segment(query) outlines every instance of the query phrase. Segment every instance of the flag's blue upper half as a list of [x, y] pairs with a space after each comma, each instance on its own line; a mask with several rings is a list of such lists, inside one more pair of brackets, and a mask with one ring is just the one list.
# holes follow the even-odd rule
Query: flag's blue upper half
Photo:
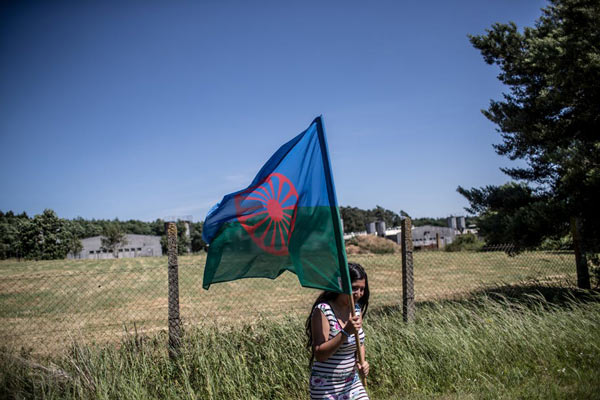
[[[322, 145], [326, 149], [326, 141], [323, 134], [323, 143], [319, 143], [319, 139], [317, 125], [319, 117], [310, 124], [309, 128], [285, 144], [270, 158], [247, 188], [227, 195], [215, 206], [208, 213], [203, 228], [203, 239], [210, 244], [222, 225], [240, 218], [246, 214], [250, 214], [255, 211], [251, 205], [252, 197], [248, 198], [242, 206], [236, 203], [236, 196], [240, 195], [260, 186], [271, 175], [268, 184], [264, 184], [262, 189], [256, 190], [254, 197], [260, 196], [261, 191], [270, 192], [272, 196], [279, 197], [282, 202], [288, 195], [287, 202], [295, 202], [297, 207], [337, 206], [337, 200], [335, 196], [335, 188], [328, 196], [326, 173], [331, 173], [321, 167], [315, 168], [315, 166], [322, 166], [325, 161], [329, 166], [328, 151], [321, 152]], [[297, 197], [290, 192], [290, 185], [286, 185], [287, 178], [297, 192]]]

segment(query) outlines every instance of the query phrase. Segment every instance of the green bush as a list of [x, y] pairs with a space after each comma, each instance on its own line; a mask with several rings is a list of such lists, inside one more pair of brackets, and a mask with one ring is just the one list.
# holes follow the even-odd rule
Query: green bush
[[573, 243], [572, 236], [570, 233], [562, 237], [555, 239], [551, 238], [547, 238], [542, 242], [538, 248], [540, 250], [554, 251], [559, 250], [569, 250], [573, 249]]
[[484, 242], [475, 235], [471, 233], [468, 233], [455, 237], [454, 241], [445, 247], [445, 251], [451, 252], [460, 251], [478, 251], [484, 246]]

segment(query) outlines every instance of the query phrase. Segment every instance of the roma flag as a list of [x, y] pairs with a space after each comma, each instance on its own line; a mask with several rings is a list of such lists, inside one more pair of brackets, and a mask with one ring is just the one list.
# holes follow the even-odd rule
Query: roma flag
[[282, 146], [265, 164], [247, 188], [227, 195], [207, 214], [203, 229], [203, 239], [210, 244], [203, 279], [203, 288], [208, 289], [212, 283], [259, 277], [274, 279], [287, 270], [296, 274], [302, 286], [350, 294], [351, 287], [337, 201], [335, 192], [325, 134], [321, 117], [317, 117], [306, 130]]

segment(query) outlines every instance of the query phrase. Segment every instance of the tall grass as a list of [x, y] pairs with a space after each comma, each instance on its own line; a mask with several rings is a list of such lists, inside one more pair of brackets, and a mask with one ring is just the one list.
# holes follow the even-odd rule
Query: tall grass
[[[579, 298], [569, 294], [551, 302], [540, 295], [527, 294], [516, 297], [487, 293], [470, 300], [419, 304], [415, 324], [403, 324], [401, 312], [394, 308], [372, 310], [365, 323], [367, 338], [367, 358], [371, 365], [368, 387], [372, 399], [420, 398], [468, 398], [485, 399], [514, 398], [600, 398], [600, 299], [597, 294]], [[295, 317], [277, 321], [259, 320], [250, 325], [234, 328], [211, 326], [186, 331], [180, 357], [172, 362], [167, 354], [165, 332], [148, 338], [131, 335], [119, 346], [97, 347], [89, 345], [73, 346], [67, 354], [39, 359], [6, 349], [0, 353], [0, 398], [21, 398], [178, 399], [308, 399], [308, 354], [304, 347], [303, 319]]]

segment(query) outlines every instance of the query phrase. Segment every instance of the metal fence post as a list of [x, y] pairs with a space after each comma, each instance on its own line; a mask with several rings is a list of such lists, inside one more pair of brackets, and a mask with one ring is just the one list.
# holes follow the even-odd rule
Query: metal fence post
[[403, 318], [405, 322], [412, 322], [415, 316], [414, 293], [413, 262], [413, 248], [411, 226], [411, 219], [407, 217], [402, 220], [401, 232], [402, 244], [402, 272], [403, 306]]
[[177, 249], [177, 228], [175, 223], [169, 222], [167, 226], [168, 252], [168, 314], [169, 336], [169, 353], [172, 358], [178, 355], [181, 342], [181, 329], [179, 303], [178, 270]]

